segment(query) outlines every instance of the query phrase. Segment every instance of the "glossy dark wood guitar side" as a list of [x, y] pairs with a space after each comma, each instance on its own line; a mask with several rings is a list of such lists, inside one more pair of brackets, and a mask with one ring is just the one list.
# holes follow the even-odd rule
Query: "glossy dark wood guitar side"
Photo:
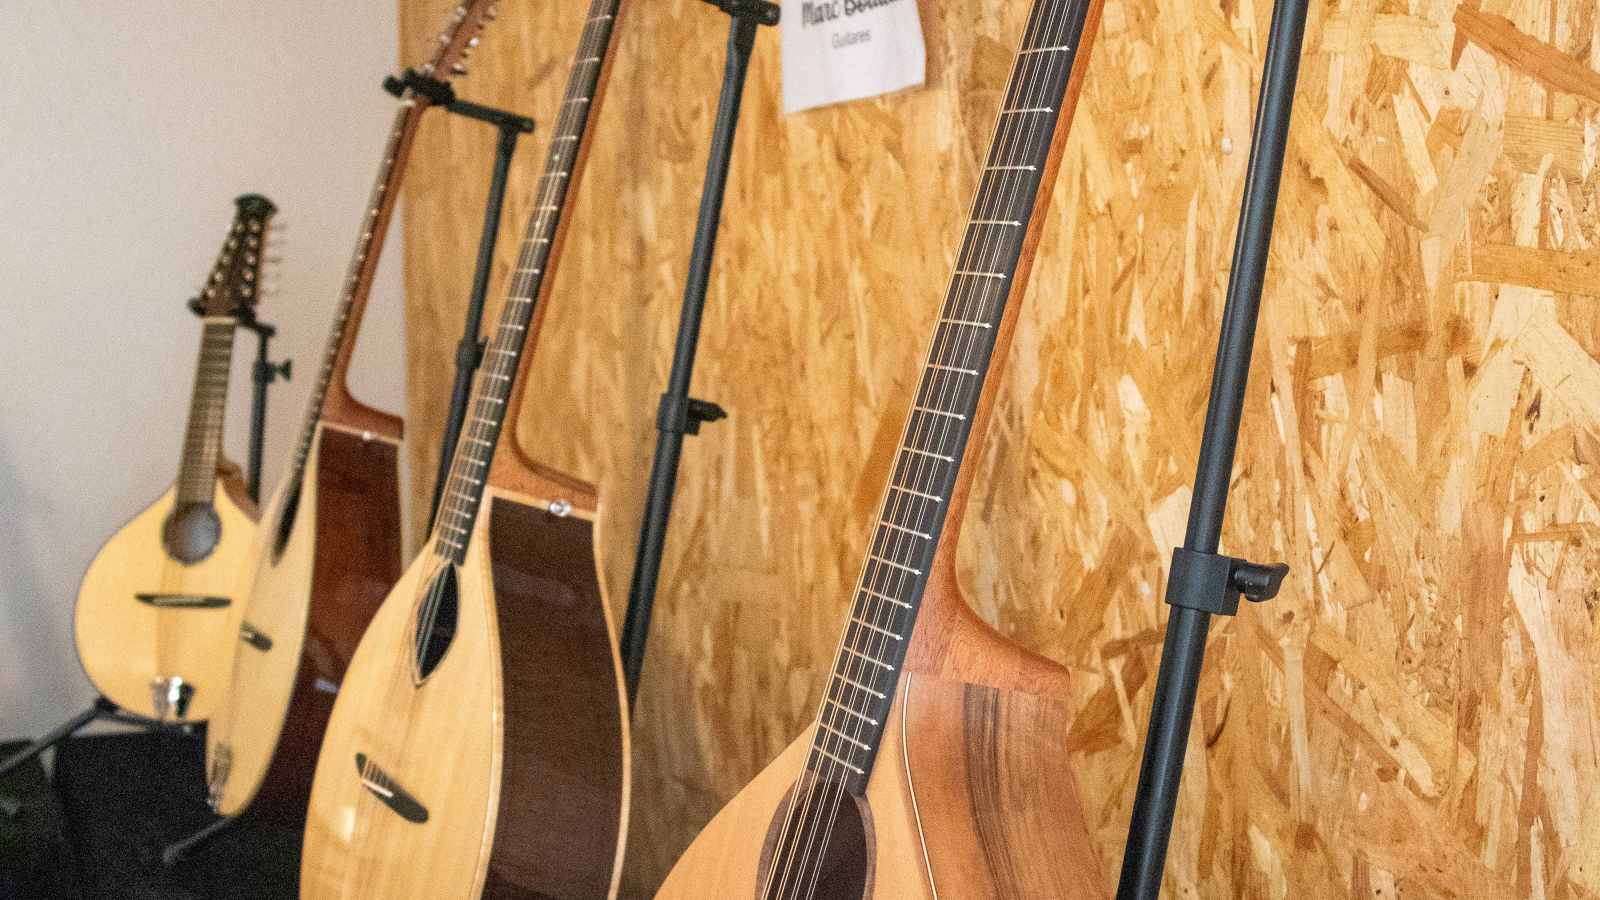
[[1001, 107], [966, 231], [898, 448], [827, 687], [812, 726], [718, 814], [679, 860], [656, 900], [987, 900], [991, 898], [1105, 898], [1105, 886], [1066, 751], [1070, 685], [1067, 670], [1006, 640], [977, 617], [959, 593], [954, 562], [962, 516], [1037, 245], [1099, 18], [1100, 0], [1035, 0]]

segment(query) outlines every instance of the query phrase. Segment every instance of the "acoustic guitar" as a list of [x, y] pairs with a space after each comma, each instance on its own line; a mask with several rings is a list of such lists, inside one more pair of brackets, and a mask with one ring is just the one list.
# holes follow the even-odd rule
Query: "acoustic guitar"
[[302, 900], [345, 898], [615, 898], [628, 816], [629, 754], [625, 696], [614, 622], [598, 575], [595, 520], [600, 507], [593, 487], [527, 461], [512, 440], [500, 446], [501, 429], [514, 426], [526, 378], [524, 350], [538, 329], [564, 230], [563, 207], [575, 188], [608, 69], [619, 0], [592, 0], [507, 298], [480, 369], [430, 541], [386, 599], [358, 647], [339, 693], [317, 765], [304, 842], [301, 876]]
[[[289, 471], [266, 508], [258, 544], [251, 559], [229, 693], [208, 730], [208, 780], [211, 805], [221, 815], [236, 816], [248, 808], [295, 824], [304, 815], [321, 740], [335, 697], [360, 637], [402, 570], [399, 452], [402, 420], [356, 401], [347, 388], [346, 375], [410, 151], [429, 98], [408, 90], [401, 97], [362, 224]], [[457, 7], [422, 74], [442, 78], [455, 75], [493, 11], [491, 0], [470, 0]]]
[[973, 900], [993, 898], [1102, 898], [1105, 889], [1073, 775], [1067, 767], [1067, 671], [1007, 641], [982, 622], [962, 599], [955, 574], [957, 535], [985, 425], [990, 413], [1099, 18], [1100, 0], [1036, 0], [1024, 32], [952, 275], [905, 424], [827, 685], [812, 726], [710, 822], [670, 873], [656, 900]]
[[105, 697], [131, 713], [162, 721], [199, 721], [207, 718], [225, 692], [238, 618], [237, 590], [239, 576], [254, 540], [256, 510], [235, 470], [219, 478], [226, 401], [237, 318], [256, 302], [262, 264], [262, 245], [275, 206], [263, 196], [239, 196], [229, 234], [197, 300], [205, 319], [178, 477], [171, 490], [120, 530], [100, 551], [84, 576], [76, 609], [76, 641], [86, 672]]

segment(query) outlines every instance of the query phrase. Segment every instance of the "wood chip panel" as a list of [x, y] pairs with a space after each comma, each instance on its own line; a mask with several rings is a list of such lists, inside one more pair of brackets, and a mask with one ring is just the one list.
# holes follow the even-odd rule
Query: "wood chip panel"
[[[1596, 6], [1589, 0], [1337, 0], [1314, 0], [1223, 550], [1293, 567], [1281, 597], [1214, 626], [1171, 853], [1166, 896], [1219, 898], [1582, 897], [1600, 896], [1600, 306], [1600, 82]], [[699, 827], [802, 728], [820, 694], [899, 425], [955, 249], [1027, 4], [1018, 0], [920, 0], [929, 54], [927, 87], [786, 117], [780, 113], [779, 35], [761, 33], [746, 97], [693, 392], [732, 414], [688, 439], [636, 728], [636, 782], [626, 891], [646, 898]], [[1070, 747], [1109, 878], [1117, 873], [1162, 636], [1166, 558], [1182, 537], [1246, 160], [1270, 4], [1254, 0], [1109, 0], [960, 549], [961, 575], [975, 609], [1019, 642], [1070, 666], [1079, 680]], [[613, 598], [625, 595], [725, 50], [726, 18], [702, 2], [634, 2], [624, 12], [619, 50], [516, 438], [539, 460], [600, 484], [604, 562]], [[436, 116], [420, 136], [404, 203], [413, 502], [426, 503], [493, 149], [491, 128]], [[506, 0], [460, 88], [464, 96], [538, 116], [514, 169], [494, 293], [502, 294], [586, 5], [568, 0]], [[414, 60], [443, 20], [442, 0], [401, 0], [404, 42]]]

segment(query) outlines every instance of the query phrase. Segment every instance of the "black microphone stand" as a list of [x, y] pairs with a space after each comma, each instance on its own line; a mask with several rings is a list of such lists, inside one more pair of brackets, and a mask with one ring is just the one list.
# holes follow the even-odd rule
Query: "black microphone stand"
[[685, 434], [698, 434], [701, 423], [722, 419], [728, 414], [716, 404], [688, 396], [744, 85], [758, 27], [778, 24], [780, 7], [765, 0], [704, 0], [731, 16], [728, 49], [702, 194], [669, 384], [659, 403], [656, 420], [658, 436], [619, 649], [630, 703], [636, 698]]
[[478, 255], [462, 336], [456, 348], [454, 385], [441, 443], [441, 450], [429, 520], [432, 527], [453, 459], [453, 455], [466, 414], [473, 377], [482, 360], [486, 343], [480, 336], [483, 311], [494, 256], [509, 168], [519, 135], [533, 132], [535, 123], [533, 119], [456, 98], [452, 84], [409, 69], [400, 77], [389, 76], [383, 84], [385, 90], [398, 97], [408, 88], [449, 112], [494, 125], [498, 130], [495, 161], [493, 167]]
[[1308, 0], [1277, 0], [1271, 23], [1249, 166], [1184, 547], [1175, 549], [1166, 594], [1170, 612], [1116, 900], [1158, 900], [1211, 616], [1235, 614], [1241, 595], [1257, 603], [1275, 596], [1289, 568], [1286, 564], [1261, 565], [1217, 554], [1247, 383], [1306, 22]]

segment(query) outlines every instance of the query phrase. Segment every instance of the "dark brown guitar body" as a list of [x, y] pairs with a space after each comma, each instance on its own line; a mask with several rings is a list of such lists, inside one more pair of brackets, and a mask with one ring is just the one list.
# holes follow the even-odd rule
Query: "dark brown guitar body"
[[489, 513], [489, 551], [499, 629], [504, 716], [501, 798], [484, 898], [522, 899], [607, 897], [621, 836], [626, 738], [615, 663], [594, 553], [593, 522], [577, 516], [557, 516], [543, 509], [496, 497]]
[[316, 469], [315, 557], [305, 641], [282, 732], [251, 812], [303, 825], [318, 753], [336, 695], [365, 628], [402, 572], [401, 523], [398, 444], [329, 428], [322, 435]]

